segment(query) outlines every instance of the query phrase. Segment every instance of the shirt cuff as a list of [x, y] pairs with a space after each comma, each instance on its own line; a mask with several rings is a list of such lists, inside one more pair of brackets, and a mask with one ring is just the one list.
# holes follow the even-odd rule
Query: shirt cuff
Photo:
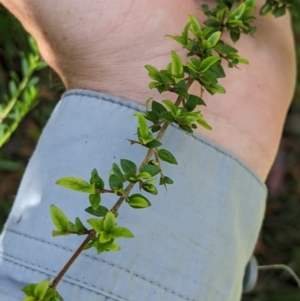
[[[134, 210], [125, 203], [119, 211], [118, 224], [131, 230], [135, 237], [127, 240], [117, 240], [122, 248], [120, 252], [106, 252], [98, 256], [93, 248], [84, 252], [74, 264], [58, 286], [58, 290], [66, 300], [129, 301], [156, 301], [160, 300], [185, 301], [239, 301], [241, 296], [245, 267], [253, 251], [262, 222], [265, 207], [266, 187], [256, 174], [244, 163], [232, 153], [196, 134], [191, 135], [171, 125], [162, 141], [164, 149], [171, 150], [178, 162], [178, 166], [162, 163], [163, 173], [174, 180], [174, 185], [169, 185], [167, 189], [159, 185], [157, 196], [148, 196], [153, 206], [142, 210]], [[130, 144], [126, 139], [136, 140], [136, 120], [133, 116], [136, 111], [145, 111], [142, 106], [116, 97], [85, 90], [71, 90], [66, 92], [54, 111], [42, 135], [25, 173], [12, 211], [1, 236], [0, 245], [0, 291], [4, 292], [4, 301], [20, 300], [22, 293], [18, 290], [30, 282], [37, 282], [57, 274], [84, 238], [75, 236], [53, 238], [50, 233], [54, 228], [49, 213], [50, 204], [54, 204], [63, 210], [72, 221], [77, 215], [83, 220], [90, 217], [84, 210], [88, 205], [88, 197], [57, 186], [55, 182], [61, 177], [72, 176], [89, 179], [91, 170], [96, 167], [100, 176], [107, 180], [113, 162], [118, 164], [121, 158], [141, 163], [146, 153], [146, 148]], [[105, 194], [102, 198], [102, 204], [110, 208], [116, 200], [115, 196]]]

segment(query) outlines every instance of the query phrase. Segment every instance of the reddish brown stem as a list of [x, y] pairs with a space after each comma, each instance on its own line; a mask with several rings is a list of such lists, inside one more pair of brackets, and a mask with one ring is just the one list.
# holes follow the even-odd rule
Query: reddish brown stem
[[49, 286], [49, 288], [51, 288], [55, 289], [58, 284], [61, 280], [62, 278], [68, 270], [73, 263], [81, 253], [86, 245], [88, 244], [92, 237], [95, 237], [95, 231], [93, 230], [91, 230], [88, 235], [76, 251], [68, 261], [61, 271], [59, 273], [52, 282]]

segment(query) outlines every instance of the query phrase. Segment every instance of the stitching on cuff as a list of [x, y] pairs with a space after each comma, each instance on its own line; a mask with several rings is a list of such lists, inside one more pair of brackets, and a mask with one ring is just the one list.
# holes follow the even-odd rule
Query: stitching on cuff
[[[55, 275], [56, 271], [37, 265], [33, 264], [30, 262], [23, 260], [20, 258], [15, 257], [3, 252], [0, 252], [5, 256], [2, 256], [3, 260], [15, 265], [23, 267], [29, 270], [43, 274], [47, 276], [51, 275]], [[110, 300], [121, 301], [129, 301], [129, 299], [125, 299], [120, 296], [117, 295], [110, 292], [106, 292], [108, 293], [118, 298], [119, 299], [114, 299], [113, 297], [109, 297], [102, 294], [90, 288], [90, 287], [94, 287], [95, 289], [99, 289], [100, 287], [95, 286], [81, 280], [71, 277], [67, 274], [62, 281], [62, 282], [66, 282], [74, 286], [76, 286], [92, 292], [98, 295], [103, 297], [107, 300], [112, 299]], [[45, 271], [49, 272], [51, 273], [47, 273], [29, 266], [28, 265], [36, 266], [37, 267]], [[71, 280], [75, 281], [74, 280], [87, 285], [88, 286], [84, 286], [76, 284]], [[22, 264], [15, 261], [15, 260], [19, 260], [25, 263], [26, 264]], [[65, 279], [69, 279], [69, 281], [67, 280]]]
[[[136, 110], [141, 112], [145, 112], [144, 106], [132, 102], [128, 100], [124, 100], [115, 96], [111, 96], [103, 93], [87, 90], [75, 89], [67, 91], [63, 94], [62, 98], [66, 98], [70, 96], [81, 96], [98, 99], [116, 104], [117, 104], [123, 107], [128, 107], [129, 109]], [[187, 133], [181, 130], [177, 127], [171, 123], [171, 126], [182, 132], [187, 135], [195, 139], [212, 148], [218, 152], [234, 161], [251, 175], [259, 185], [266, 194], [266, 187], [259, 177], [245, 164], [232, 154], [227, 152], [224, 148], [224, 151], [220, 146], [214, 145], [212, 141], [207, 140], [203, 137], [196, 136]]]
[[[85, 254], [80, 255], [84, 256], [93, 260], [95, 260], [103, 263], [121, 270], [136, 277], [162, 289], [172, 294], [181, 298], [186, 301], [194, 301], [194, 300], [180, 294], [180, 293], [170, 290], [162, 285], [151, 280], [145, 277], [131, 271], [130, 270], [120, 266], [97, 257]], [[7, 228], [5, 230], [12, 233], [31, 239], [59, 248], [68, 251], [72, 252], [75, 250], [65, 248], [65, 247], [55, 244], [53, 244], [44, 240], [30, 236], [26, 234]], [[68, 276], [66, 276], [72, 279], [74, 279], [81, 282], [82, 281]], [[6, 254], [10, 257], [12, 255]], [[22, 258], [20, 260], [25, 262]], [[55, 270], [51, 272], [55, 273]], [[45, 268], [43, 267], [43, 269], [47, 269]]]

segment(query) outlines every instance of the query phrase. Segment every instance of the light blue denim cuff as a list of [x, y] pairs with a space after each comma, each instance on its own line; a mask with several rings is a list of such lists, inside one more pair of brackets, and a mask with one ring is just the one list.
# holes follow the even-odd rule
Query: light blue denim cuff
[[[254, 172], [233, 154], [198, 135], [190, 135], [171, 125], [163, 140], [163, 148], [173, 151], [179, 166], [162, 163], [164, 174], [173, 178], [175, 184], [168, 186], [167, 191], [160, 185], [158, 196], [149, 196], [152, 206], [147, 209], [135, 210], [124, 204], [119, 211], [118, 224], [131, 229], [135, 237], [131, 239], [120, 239], [121, 252], [104, 252], [98, 257], [94, 249], [83, 252], [57, 288], [67, 301], [232, 301], [240, 300], [245, 267], [253, 251], [263, 219], [267, 189]], [[67, 176], [77, 176], [88, 180], [92, 169], [96, 167], [103, 178], [107, 179], [113, 162], [118, 163], [123, 158], [139, 163], [144, 159], [146, 149], [137, 145], [131, 145], [126, 139], [136, 139], [136, 122], [133, 112], [144, 110], [141, 106], [118, 98], [90, 91], [72, 89], [65, 94], [53, 113], [42, 135], [25, 173], [12, 211], [0, 239], [0, 301], [13, 301], [22, 299], [21, 288], [30, 282], [38, 282], [48, 277], [54, 277], [63, 266], [84, 238], [73, 235], [53, 238], [50, 233], [54, 228], [49, 215], [49, 204], [55, 204], [65, 212], [72, 221], [79, 215], [83, 221], [90, 216], [83, 211], [88, 205], [87, 195], [73, 192], [55, 185], [57, 179]], [[117, 199], [112, 195], [103, 195], [103, 204], [110, 208]]]

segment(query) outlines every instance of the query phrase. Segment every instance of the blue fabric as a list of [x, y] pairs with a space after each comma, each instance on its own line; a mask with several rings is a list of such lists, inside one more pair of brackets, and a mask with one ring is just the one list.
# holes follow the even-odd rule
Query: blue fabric
[[[130, 228], [136, 237], [132, 239], [118, 239], [122, 248], [120, 252], [106, 252], [98, 256], [93, 248], [84, 252], [70, 269], [57, 288], [67, 301], [199, 301], [240, 301], [244, 270], [253, 250], [263, 218], [267, 188], [253, 172], [233, 154], [197, 135], [191, 135], [171, 126], [163, 139], [164, 148], [172, 150], [178, 162], [178, 166], [163, 163], [163, 173], [174, 178], [175, 184], [166, 190], [160, 186], [158, 196], [148, 196], [153, 205], [147, 209], [135, 210], [124, 204], [119, 211], [118, 225]], [[12, 211], [0, 239], [0, 301], [20, 300], [23, 296], [19, 290], [29, 282], [38, 282], [48, 277], [54, 277], [63, 266], [84, 238], [73, 235], [53, 238], [50, 233], [54, 229], [49, 214], [49, 204], [55, 204], [65, 212], [72, 221], [78, 215], [84, 220], [90, 216], [83, 212], [88, 205], [88, 196], [64, 189], [54, 184], [60, 177], [73, 176], [89, 179], [91, 169], [97, 168], [100, 175], [107, 179], [113, 162], [119, 163], [121, 157], [141, 163], [146, 151], [143, 147], [131, 144], [124, 138], [135, 139], [136, 121], [133, 115], [136, 110], [143, 111], [142, 107], [131, 102], [95, 92], [82, 90], [71, 90], [65, 94], [53, 113], [42, 135], [25, 173]], [[117, 199], [111, 195], [104, 195], [102, 203], [110, 208]]]

